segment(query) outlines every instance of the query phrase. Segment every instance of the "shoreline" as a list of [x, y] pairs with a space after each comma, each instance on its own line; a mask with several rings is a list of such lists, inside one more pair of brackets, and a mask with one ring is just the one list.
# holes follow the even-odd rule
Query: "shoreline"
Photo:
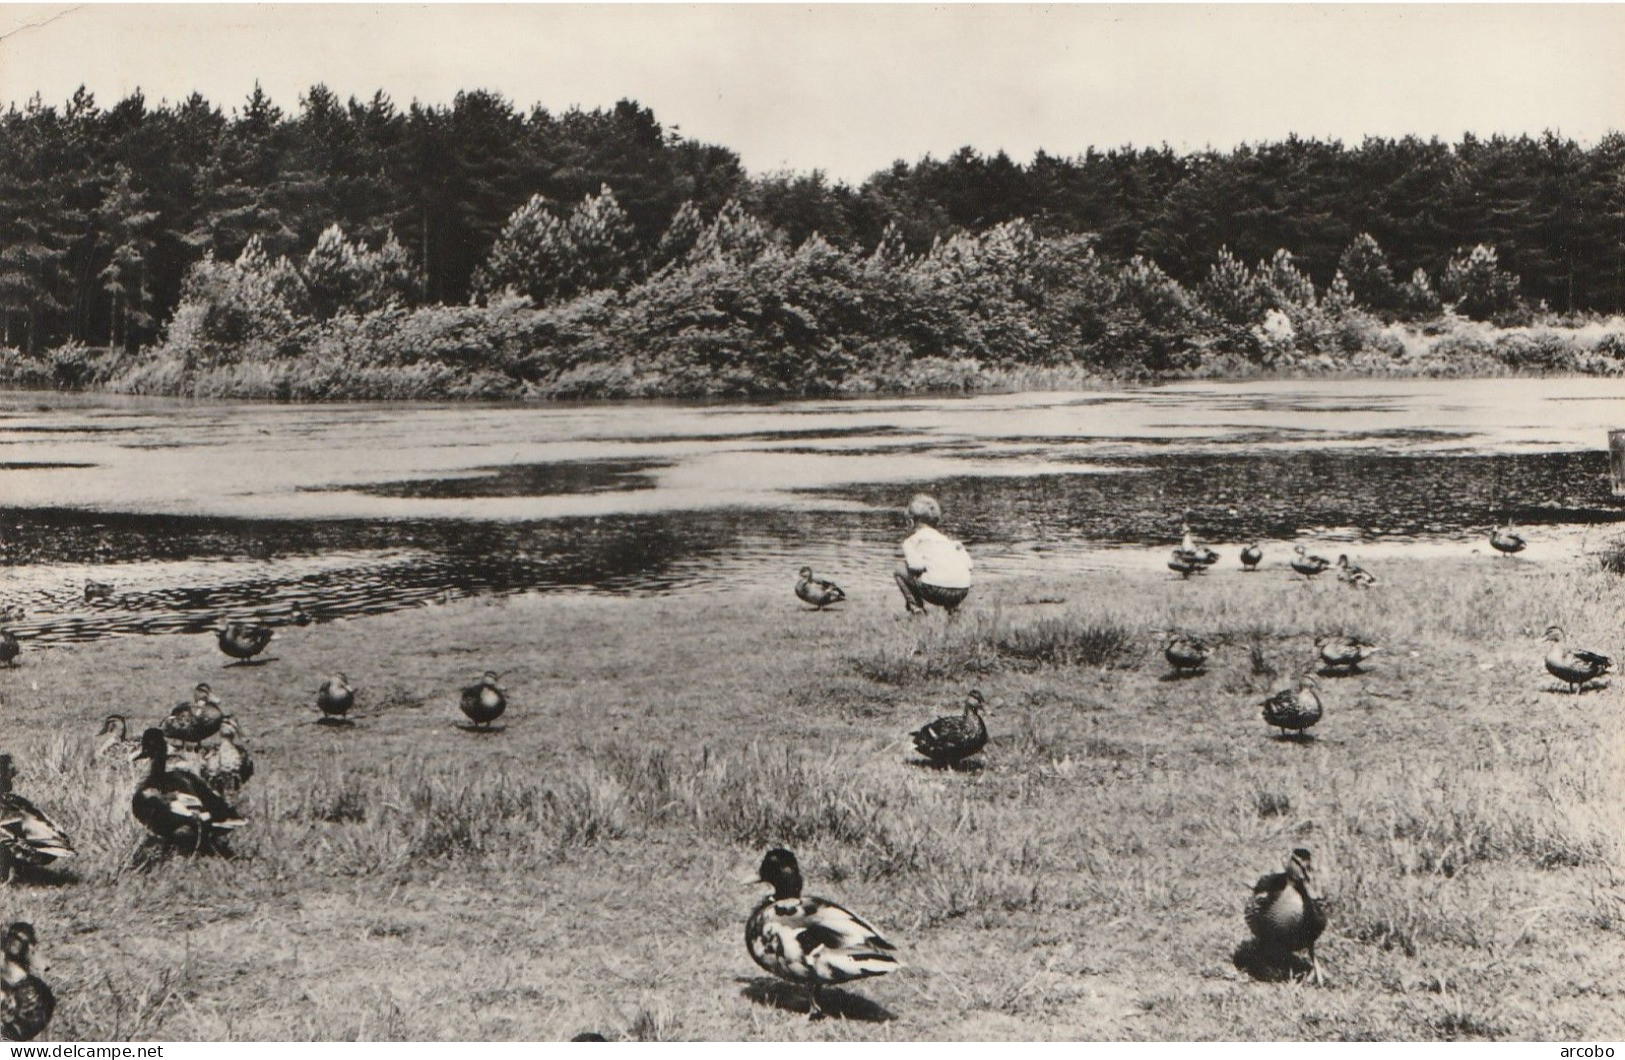
[[[1625, 721], [1618, 684], [1577, 696], [1551, 690], [1538, 630], [1559, 621], [1577, 643], [1620, 657], [1617, 627], [1625, 581], [1600, 571], [1471, 559], [1385, 563], [1375, 589], [1224, 570], [1190, 582], [1126, 573], [980, 584], [956, 622], [904, 617], [900, 596], [868, 591], [840, 610], [808, 612], [785, 589], [692, 599], [525, 596], [479, 599], [279, 631], [265, 666], [227, 666], [208, 636], [125, 638], [29, 652], [0, 678], [23, 792], [66, 827], [79, 849], [63, 885], [11, 887], [13, 914], [33, 921], [60, 1006], [51, 1032], [69, 1040], [371, 1037], [562, 1040], [586, 1028], [634, 1039], [796, 1039], [1047, 1038], [1060, 1026], [1092, 1039], [1440, 1039], [1460, 1037], [1463, 1017], [1483, 1039], [1616, 1039], [1625, 1025], [1587, 991], [1625, 978], [1609, 897], [1625, 864], [1624, 745], [1597, 737]], [[141, 838], [127, 811], [133, 771], [89, 758], [101, 716], [118, 707], [146, 725], [202, 678], [239, 720], [259, 768], [237, 805], [251, 821], [234, 839], [237, 858], [130, 862]], [[900, 945], [908, 971], [832, 992], [861, 1017], [811, 1024], [748, 960], [738, 930], [756, 895], [728, 884], [777, 843], [798, 851], [812, 888], [862, 911]], [[1334, 918], [1318, 952], [1332, 984], [1302, 991], [1255, 981], [1233, 963], [1246, 887], [1298, 844], [1312, 847]], [[1358, 676], [1321, 679], [1327, 715], [1306, 744], [1276, 741], [1257, 713], [1265, 687], [1248, 669], [1252, 643], [1290, 672], [1320, 632], [1357, 631], [1383, 649]], [[939, 773], [910, 764], [906, 732], [957, 705], [973, 685], [989, 694], [992, 737], [981, 772]], [[456, 690], [487, 668], [501, 672], [511, 706], [493, 735], [457, 729]], [[1170, 680], [1154, 630], [1174, 627], [1208, 638], [1216, 650], [1205, 675]], [[314, 689], [337, 669], [362, 689], [351, 729], [315, 725]], [[179, 982], [190, 1003], [147, 1007], [133, 1029], [114, 998]], [[1498, 971], [1503, 939], [1518, 939], [1518, 983]], [[449, 990], [439, 968], [463, 968]]]

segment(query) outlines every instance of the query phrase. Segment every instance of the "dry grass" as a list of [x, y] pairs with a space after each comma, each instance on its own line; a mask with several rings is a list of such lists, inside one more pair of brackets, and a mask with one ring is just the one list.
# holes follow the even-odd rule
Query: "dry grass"
[[[1151, 574], [1092, 575], [1058, 587], [1069, 606], [1031, 608], [1024, 583], [982, 586], [956, 621], [907, 619], [879, 580], [844, 612], [804, 613], [790, 599], [645, 600], [545, 597], [470, 602], [283, 632], [267, 666], [224, 668], [208, 637], [152, 637], [25, 652], [21, 668], [0, 674], [20, 786], [73, 834], [81, 854], [56, 881], [7, 889], [5, 914], [34, 920], [61, 1004], [52, 1033], [71, 1038], [559, 1039], [592, 1028], [618, 1039], [1207, 1038], [1614, 1038], [1625, 1034], [1625, 718], [1617, 688], [1569, 697], [1541, 669], [1539, 632], [1555, 621], [1577, 641], [1615, 655], [1625, 584], [1604, 572], [1483, 559], [1393, 565], [1373, 592], [1221, 571], [1188, 583]], [[146, 721], [205, 676], [242, 721], [258, 763], [231, 858], [146, 858], [127, 806], [135, 771], [90, 756], [98, 720], [115, 705]], [[739, 932], [756, 891], [738, 886], [768, 844], [800, 852], [812, 891], [845, 900], [902, 944], [906, 971], [847, 990], [849, 1019], [807, 1023], [749, 962]], [[1319, 952], [1331, 981], [1324, 989], [1255, 982], [1233, 964], [1246, 887], [1298, 844], [1312, 847], [1334, 915]], [[1328, 715], [1307, 744], [1275, 741], [1259, 717], [1253, 643], [1287, 674], [1312, 660], [1317, 633], [1353, 631], [1384, 646], [1365, 674], [1322, 680]], [[971, 682], [991, 696], [993, 737], [980, 772], [937, 772], [910, 764], [904, 733], [958, 703]], [[455, 728], [455, 688], [488, 666], [504, 673], [513, 704], [502, 731], [482, 736]], [[353, 729], [317, 726], [311, 704], [319, 676], [337, 668], [364, 686]], [[1217, 646], [1205, 675], [1168, 681], [1154, 630], [1179, 627]]]

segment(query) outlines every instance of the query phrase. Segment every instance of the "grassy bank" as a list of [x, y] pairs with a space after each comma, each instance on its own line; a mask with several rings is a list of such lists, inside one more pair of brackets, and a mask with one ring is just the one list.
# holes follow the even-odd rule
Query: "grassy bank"
[[[1541, 668], [1541, 630], [1562, 623], [1576, 642], [1616, 656], [1625, 583], [1610, 573], [1479, 557], [1389, 565], [1372, 592], [1228, 567], [1192, 581], [1136, 573], [980, 586], [958, 622], [907, 619], [884, 576], [845, 579], [853, 604], [826, 614], [800, 610], [789, 591], [686, 599], [512, 597], [282, 631], [265, 666], [225, 668], [209, 637], [151, 637], [32, 649], [0, 681], [20, 786], [70, 831], [81, 850], [66, 883], [7, 889], [5, 915], [33, 920], [60, 1004], [52, 1033], [68, 1038], [561, 1038], [591, 1027], [614, 1037], [817, 1039], [1014, 1038], [1618, 1038], [1625, 1034], [1625, 714], [1616, 688], [1569, 697]], [[98, 720], [111, 709], [151, 722], [202, 678], [240, 718], [260, 768], [239, 805], [253, 821], [235, 840], [238, 858], [145, 862], [127, 805], [135, 770], [91, 760]], [[810, 888], [864, 912], [901, 946], [907, 970], [846, 991], [848, 1020], [809, 1023], [745, 955], [741, 924], [760, 891], [737, 884], [770, 844], [800, 852]], [[1255, 982], [1232, 964], [1247, 887], [1299, 844], [1311, 847], [1334, 912], [1320, 952], [1326, 988]], [[1310, 659], [1317, 632], [1354, 632], [1383, 646], [1365, 674], [1322, 680], [1327, 715], [1308, 744], [1276, 741], [1259, 717], [1253, 646], [1286, 670]], [[995, 702], [984, 771], [946, 774], [910, 765], [905, 734], [976, 686]], [[455, 689], [488, 667], [502, 672], [512, 703], [503, 732], [483, 737], [455, 729]], [[1178, 625], [1219, 645], [1206, 675], [1169, 680], [1152, 630]], [[318, 727], [310, 704], [322, 675], [338, 668], [364, 689], [353, 729]]]

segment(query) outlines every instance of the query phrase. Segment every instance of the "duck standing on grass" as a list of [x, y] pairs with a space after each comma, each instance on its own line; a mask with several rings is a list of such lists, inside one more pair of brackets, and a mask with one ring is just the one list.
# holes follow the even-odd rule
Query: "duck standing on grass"
[[132, 814], [151, 833], [167, 843], [180, 839], [195, 852], [207, 849], [219, 849], [216, 845], [227, 833], [247, 823], [219, 794], [194, 773], [168, 767], [168, 746], [161, 729], [149, 728], [144, 733], [139, 758], [150, 760], [149, 774], [140, 784], [132, 798]]
[[341, 672], [333, 675], [322, 685], [317, 694], [316, 704], [323, 716], [321, 721], [330, 724], [346, 724], [351, 720], [346, 717], [355, 700], [355, 689], [348, 684], [346, 675]]
[[1509, 556], [1525, 550], [1527, 544], [1526, 539], [1520, 534], [1513, 530], [1509, 522], [1506, 528], [1492, 528], [1489, 539], [1489, 543], [1493, 550], [1505, 556]]
[[1346, 554], [1340, 554], [1338, 559], [1337, 566], [1339, 570], [1338, 577], [1340, 581], [1361, 588], [1366, 588], [1376, 584], [1376, 577], [1349, 559]]
[[234, 717], [226, 715], [219, 731], [220, 743], [204, 756], [200, 769], [200, 776], [212, 788], [224, 797], [233, 797], [253, 775], [254, 769], [252, 758], [247, 749], [236, 742], [240, 736]]
[[1295, 557], [1290, 561], [1290, 565], [1294, 571], [1308, 578], [1312, 578], [1328, 569], [1332, 565], [1324, 557], [1307, 553], [1306, 549], [1302, 544], [1294, 546]]
[[17, 920], [9, 925], [0, 944], [0, 1037], [7, 1041], [19, 1042], [32, 1040], [46, 1029], [54, 1010], [55, 1000], [49, 986], [32, 973], [32, 951], [37, 941], [33, 925]]
[[1250, 572], [1256, 571], [1263, 557], [1262, 551], [1259, 545], [1255, 542], [1247, 545], [1240, 551], [1240, 561], [1245, 571]]
[[127, 762], [131, 760], [140, 747], [139, 742], [128, 737], [128, 723], [126, 715], [114, 713], [106, 717], [98, 734], [100, 738], [95, 754], [98, 759], [114, 759]]
[[1311, 977], [1319, 984], [1322, 979], [1314, 951], [1315, 943], [1328, 925], [1324, 900], [1312, 893], [1311, 852], [1305, 848], [1295, 848], [1290, 855], [1283, 872], [1265, 875], [1257, 881], [1245, 906], [1245, 922], [1264, 954], [1279, 964], [1299, 950], [1307, 950]]
[[1180, 549], [1174, 549], [1167, 563], [1168, 568], [1180, 574], [1183, 579], [1188, 579], [1191, 574], [1205, 572], [1207, 566], [1193, 555], [1187, 553]]
[[1203, 669], [1211, 653], [1209, 647], [1200, 639], [1173, 632], [1164, 645], [1164, 657], [1177, 673], [1193, 673]]
[[1373, 645], [1349, 636], [1323, 636], [1316, 639], [1316, 645], [1323, 668], [1351, 674], [1360, 670], [1360, 664], [1380, 649]]
[[1610, 657], [1586, 650], [1565, 648], [1563, 641], [1566, 634], [1561, 627], [1553, 625], [1546, 629], [1544, 639], [1553, 645], [1543, 660], [1549, 673], [1568, 684], [1572, 694], [1578, 694], [1587, 683], [1601, 677], [1610, 671], [1613, 662]]
[[8, 884], [12, 881], [17, 864], [35, 868], [44, 868], [57, 861], [73, 857], [75, 853], [68, 836], [31, 802], [12, 790], [15, 772], [11, 754], [0, 754], [0, 863], [4, 870], [3, 882]]
[[493, 671], [486, 671], [479, 682], [461, 689], [460, 709], [475, 726], [487, 731], [496, 719], [502, 715], [506, 708], [505, 690], [498, 684], [498, 675]]
[[980, 752], [988, 742], [988, 733], [983, 716], [987, 701], [979, 690], [970, 690], [962, 715], [950, 715], [938, 718], [910, 734], [916, 750], [932, 763], [940, 765], [954, 765]]
[[755, 908], [746, 925], [746, 945], [753, 960], [763, 969], [785, 981], [809, 987], [809, 1018], [818, 1018], [823, 1014], [817, 1002], [820, 987], [887, 974], [903, 965], [890, 953], [896, 949], [874, 927], [839, 905], [819, 897], [802, 897], [802, 877], [794, 853], [778, 847], [767, 852], [752, 883], [767, 883], [774, 893]]
[[195, 747], [218, 732], [224, 719], [220, 699], [215, 696], [207, 683], [200, 683], [195, 687], [193, 701], [177, 703], [162, 723], [162, 731], [170, 739], [180, 744]]
[[813, 606], [814, 610], [822, 610], [826, 607], [845, 600], [846, 595], [840, 587], [831, 581], [814, 578], [810, 567], [802, 567], [799, 572], [799, 580], [795, 587], [796, 597]]
[[271, 627], [257, 622], [234, 621], [223, 624], [217, 631], [217, 642], [221, 651], [236, 660], [246, 663], [265, 650], [276, 633]]
[[1319, 722], [1323, 714], [1323, 705], [1317, 690], [1317, 683], [1312, 676], [1305, 675], [1300, 680], [1298, 687], [1282, 689], [1264, 700], [1262, 707], [1263, 718], [1269, 724], [1282, 730], [1283, 735], [1289, 731], [1301, 734]]

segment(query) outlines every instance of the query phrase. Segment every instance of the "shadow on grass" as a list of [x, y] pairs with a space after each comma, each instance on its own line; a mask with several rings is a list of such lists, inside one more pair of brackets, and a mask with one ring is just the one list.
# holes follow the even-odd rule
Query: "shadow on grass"
[[1175, 670], [1169, 671], [1159, 676], [1158, 681], [1166, 683], [1173, 683], [1180, 682], [1203, 676], [1207, 673], [1206, 667], [1195, 669]]
[[985, 763], [979, 758], [971, 758], [954, 762], [941, 762], [923, 758], [917, 757], [909, 759], [909, 764], [923, 769], [927, 769], [938, 772], [949, 772], [974, 775], [979, 774], [985, 769]]
[[1306, 731], [1296, 732], [1278, 732], [1271, 734], [1271, 739], [1277, 743], [1310, 744], [1317, 742], [1317, 737]]
[[1240, 943], [1233, 952], [1232, 959], [1236, 968], [1256, 980], [1266, 982], [1287, 982], [1306, 977], [1312, 972], [1312, 966], [1307, 958], [1294, 953], [1283, 953], [1267, 949], [1259, 945], [1257, 940], [1249, 938]]
[[279, 657], [264, 657], [262, 658], [235, 660], [224, 664], [222, 668], [254, 667], [264, 665], [273, 662], [279, 661]]
[[1611, 682], [1604, 680], [1593, 680], [1580, 685], [1575, 691], [1571, 692], [1569, 686], [1565, 685], [1549, 686], [1544, 690], [1546, 694], [1556, 694], [1570, 697], [1575, 699], [1589, 691], [1598, 692], [1606, 690], [1611, 687]]
[[235, 860], [238, 856], [230, 849], [229, 842], [225, 837], [218, 836], [197, 842], [192, 836], [178, 835], [170, 840], [149, 834], [137, 847], [131, 856], [130, 865], [136, 872], [145, 873], [176, 858], [203, 858], [208, 857]]
[[1354, 676], [1365, 672], [1358, 665], [1351, 668], [1341, 667], [1322, 666], [1316, 672], [1318, 676], [1333, 678], [1344, 678]]
[[[80, 883], [82, 878], [77, 872], [67, 868], [36, 866], [13, 861], [10, 870], [9, 885], [45, 889], [60, 888]], [[5, 874], [0, 873], [0, 880], [6, 880]]]
[[[895, 1020], [896, 1016], [881, 1005], [862, 996], [834, 987], [824, 987], [819, 992], [819, 1007], [823, 1017], [852, 1020], [869, 1023], [883, 1023]], [[806, 1015], [809, 1011], [809, 995], [806, 987], [766, 977], [736, 980], [746, 984], [741, 991], [742, 996], [757, 1004]]]
[[479, 735], [484, 735], [500, 733], [506, 731], [507, 725], [478, 725], [467, 722], [457, 722], [454, 727], [464, 732]]
[[352, 718], [341, 716], [324, 716], [317, 719], [316, 724], [327, 728], [346, 729], [354, 727], [356, 721]]

